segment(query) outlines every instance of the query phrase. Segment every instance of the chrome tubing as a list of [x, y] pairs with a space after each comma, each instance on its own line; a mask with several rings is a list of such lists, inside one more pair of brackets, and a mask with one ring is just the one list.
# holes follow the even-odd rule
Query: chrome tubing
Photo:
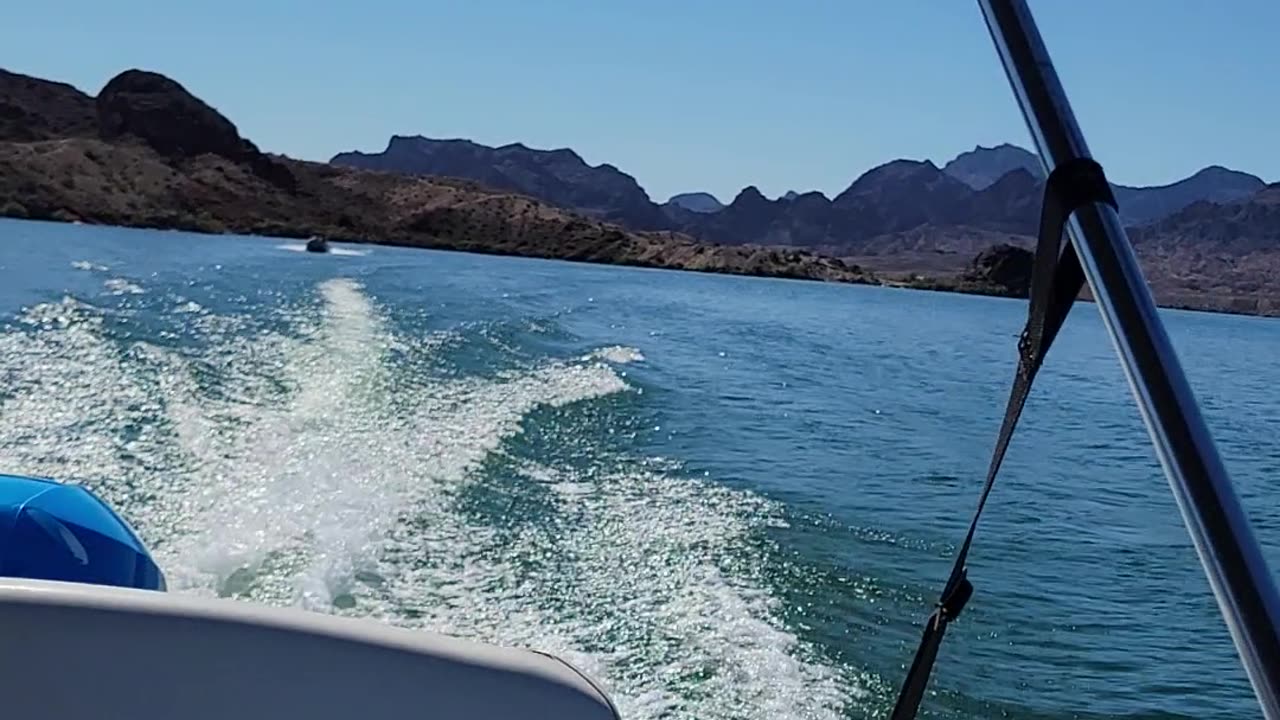
[[[1187, 528], [1266, 719], [1280, 720], [1280, 595], [1157, 312], [1155, 304], [1118, 215], [1109, 205], [1094, 203], [1074, 212], [1067, 229], [1106, 327], [1117, 352]], [[979, 0], [987, 25], [1047, 173], [1076, 158], [1092, 158], [1025, 0]]]

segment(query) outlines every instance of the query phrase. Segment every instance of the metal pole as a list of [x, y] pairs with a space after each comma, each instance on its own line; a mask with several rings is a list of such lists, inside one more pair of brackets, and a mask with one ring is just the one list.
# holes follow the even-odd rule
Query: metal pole
[[[1120, 219], [1109, 205], [1094, 203], [1075, 211], [1067, 228], [1096, 302], [1120, 359], [1200, 560], [1266, 718], [1280, 720], [1280, 596], [1162, 324]], [[989, 29], [1047, 173], [1073, 159], [1091, 157], [1030, 11], [1023, 0], [979, 0]]]

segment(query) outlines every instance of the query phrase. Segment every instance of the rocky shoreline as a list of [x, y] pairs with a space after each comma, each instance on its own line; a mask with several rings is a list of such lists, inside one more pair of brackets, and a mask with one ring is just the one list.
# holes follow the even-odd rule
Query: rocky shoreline
[[[870, 285], [925, 291], [1019, 299], [1028, 297], [1024, 289], [958, 275], [949, 277], [881, 275], [852, 266], [841, 268], [823, 263], [832, 259], [816, 255], [810, 261], [790, 262], [774, 258], [773, 253], [785, 254], [786, 250], [760, 248], [766, 254], [754, 260], [741, 246], [725, 247], [694, 245], [688, 252], [704, 256], [700, 262], [690, 262], [687, 257], [583, 258], [501, 248], [491, 243], [457, 243], [422, 237], [394, 237], [371, 239], [339, 236], [332, 239], [355, 243], [534, 258], [719, 274]], [[14, 202], [0, 207], [0, 217], [161, 230], [176, 230], [213, 235], [233, 233], [296, 239], [311, 238], [313, 226], [272, 222], [264, 225], [229, 226], [208, 216], [174, 216], [166, 218], [149, 217], [119, 222], [97, 222], [83, 219], [72, 212], [55, 212], [46, 217], [33, 216]], [[1161, 302], [1160, 308], [1250, 316], [1280, 316], [1280, 308], [1257, 307], [1257, 297], [1208, 297], [1185, 302]], [[732, 253], [698, 251], [707, 247]], [[1082, 296], [1081, 301], [1091, 302], [1090, 298]]]

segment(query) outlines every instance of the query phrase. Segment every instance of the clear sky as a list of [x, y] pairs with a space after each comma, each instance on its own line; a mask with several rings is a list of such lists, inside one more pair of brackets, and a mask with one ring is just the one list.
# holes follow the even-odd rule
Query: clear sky
[[[123, 68], [138, 67], [166, 73], [227, 115], [263, 149], [321, 161], [342, 150], [381, 150], [392, 133], [469, 138], [492, 145], [520, 141], [537, 148], [573, 147], [591, 163], [608, 162], [635, 176], [656, 200], [690, 189], [712, 191], [725, 201], [752, 183], [772, 197], [791, 189], [836, 193], [864, 170], [897, 157], [944, 161], [978, 144], [1030, 143], [976, 3], [962, 0], [363, 0], [357, 2], [48, 0], [10, 3], [0, 24], [0, 67], [68, 82], [92, 93]], [[1280, 181], [1280, 0], [1032, 0], [1031, 5], [1092, 149], [1116, 183], [1155, 184], [1174, 181], [1208, 164], [1220, 164]]]

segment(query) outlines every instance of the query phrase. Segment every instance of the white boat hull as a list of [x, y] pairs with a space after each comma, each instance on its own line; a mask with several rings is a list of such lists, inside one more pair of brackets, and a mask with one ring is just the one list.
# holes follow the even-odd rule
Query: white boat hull
[[379, 623], [229, 600], [206, 599], [160, 592], [0, 577], [0, 677], [6, 717], [66, 720], [118, 718], [130, 720], [244, 720], [292, 718], [357, 720], [425, 718], [470, 720], [501, 719], [610, 720], [619, 717], [611, 702], [597, 686], [569, 664], [543, 653], [496, 647]]

